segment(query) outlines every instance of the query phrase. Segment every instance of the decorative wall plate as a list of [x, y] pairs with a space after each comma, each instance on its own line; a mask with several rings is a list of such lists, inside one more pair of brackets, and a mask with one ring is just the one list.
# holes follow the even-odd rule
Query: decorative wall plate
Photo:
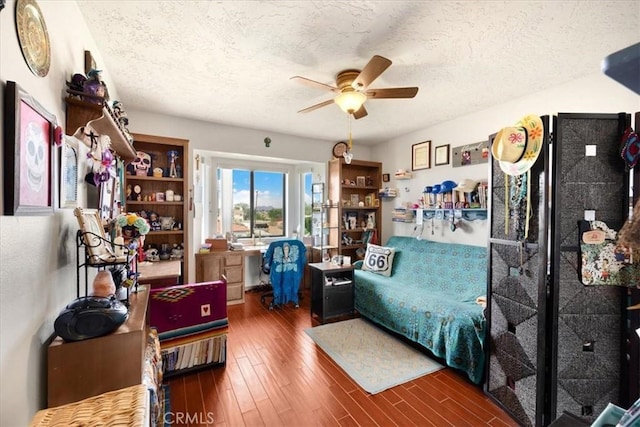
[[51, 55], [50, 44], [46, 25], [39, 7], [35, 0], [17, 0], [16, 7], [16, 24], [18, 36], [24, 58], [32, 72], [36, 75], [42, 77], [47, 76], [50, 66]]

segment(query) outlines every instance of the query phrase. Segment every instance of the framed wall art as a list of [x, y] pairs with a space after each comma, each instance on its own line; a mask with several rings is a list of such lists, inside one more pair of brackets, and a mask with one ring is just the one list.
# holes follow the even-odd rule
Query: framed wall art
[[79, 162], [79, 140], [71, 136], [66, 136], [61, 147], [60, 160], [60, 180], [59, 203], [60, 208], [75, 208], [78, 203], [78, 188], [79, 180], [78, 176]]
[[481, 141], [483, 142], [474, 143], [456, 147], [453, 147], [452, 152], [452, 167], [458, 167], [472, 165], [476, 164], [487, 163], [489, 156], [488, 141]]
[[4, 214], [9, 215], [52, 215], [54, 208], [55, 178], [54, 131], [57, 126], [56, 117], [45, 109], [15, 82], [7, 81], [5, 95], [6, 96], [4, 126], [5, 130], [4, 157], [5, 180], [4, 185]]
[[412, 146], [412, 170], [428, 169], [431, 167], [430, 162], [430, 153], [431, 141], [425, 141], [420, 143], [414, 144]]
[[85, 75], [88, 75], [91, 70], [93, 69], [97, 69], [97, 66], [95, 60], [92, 55], [90, 51], [86, 50], [84, 52], [84, 67]]
[[90, 264], [96, 264], [114, 262], [119, 261], [106, 235], [100, 216], [99, 211], [95, 209], [83, 209], [79, 207], [74, 209], [74, 214], [77, 218], [83, 242], [87, 248], [89, 260]]
[[386, 174], [382, 174], [382, 181], [385, 182], [389, 182], [390, 180], [390, 174], [388, 173], [384, 173]]
[[449, 154], [450, 144], [442, 145], [436, 147], [434, 153], [434, 158], [435, 156], [434, 162], [435, 166], [444, 165], [449, 164]]

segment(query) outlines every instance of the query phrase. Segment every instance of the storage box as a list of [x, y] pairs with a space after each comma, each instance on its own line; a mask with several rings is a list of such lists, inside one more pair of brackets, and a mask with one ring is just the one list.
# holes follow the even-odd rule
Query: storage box
[[211, 252], [218, 251], [224, 251], [228, 250], [228, 243], [226, 239], [222, 238], [207, 238], [209, 239], [205, 239], [205, 243], [210, 244], [211, 244], [210, 249]]
[[215, 281], [151, 289], [150, 294], [150, 325], [156, 328], [161, 341], [165, 339], [177, 336], [183, 336], [209, 330], [214, 330], [227, 325], [226, 283], [222, 281]]

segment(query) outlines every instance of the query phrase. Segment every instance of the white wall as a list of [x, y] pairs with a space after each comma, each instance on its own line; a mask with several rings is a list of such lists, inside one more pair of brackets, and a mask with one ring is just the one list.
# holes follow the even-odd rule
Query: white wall
[[[559, 113], [615, 113], [624, 112], [633, 113], [640, 110], [640, 96], [601, 73], [538, 93], [524, 96], [519, 99], [406, 135], [377, 146], [373, 149], [372, 158], [383, 162], [383, 171], [391, 174], [391, 180], [388, 184], [401, 190], [397, 198], [383, 203], [383, 224], [382, 241], [385, 242], [392, 234], [410, 235], [413, 230], [413, 224], [391, 222], [392, 209], [404, 202], [417, 202], [425, 186], [439, 183], [448, 179], [458, 182], [464, 178], [488, 180], [489, 164], [474, 165], [454, 168], [450, 165], [442, 166], [433, 166], [429, 169], [414, 172], [413, 180], [395, 181], [392, 174], [398, 169], [411, 170], [411, 146], [416, 143], [431, 139], [432, 160], [433, 164], [433, 151], [436, 146], [446, 144], [455, 147], [487, 140], [489, 136], [503, 127], [515, 124], [525, 114], [552, 115]], [[448, 224], [435, 221], [435, 235], [431, 234], [430, 221], [426, 223], [423, 238], [446, 242], [464, 243], [479, 246], [486, 246], [488, 237], [488, 221], [463, 222], [462, 227], [453, 232], [448, 229]], [[408, 188], [408, 192], [403, 191], [404, 187]]]
[[[0, 216], [0, 426], [26, 426], [35, 412], [46, 406], [46, 349], [53, 332], [53, 322], [63, 307], [76, 297], [75, 265], [76, 261], [75, 236], [78, 226], [71, 209], [57, 210], [53, 216], [22, 217]], [[84, 68], [84, 49], [94, 52], [97, 63], [102, 61], [75, 2], [39, 1], [48, 30], [51, 46], [51, 69], [44, 79], [32, 74], [23, 58], [17, 38], [15, 24], [15, 0], [9, 0], [0, 14], [0, 97], [4, 100], [4, 83], [9, 80], [16, 82], [57, 118], [60, 125], [65, 126], [65, 108], [64, 104], [65, 82], [75, 72], [82, 72]], [[79, 197], [83, 199], [85, 192], [81, 187]], [[108, 82], [108, 73], [102, 76]]]

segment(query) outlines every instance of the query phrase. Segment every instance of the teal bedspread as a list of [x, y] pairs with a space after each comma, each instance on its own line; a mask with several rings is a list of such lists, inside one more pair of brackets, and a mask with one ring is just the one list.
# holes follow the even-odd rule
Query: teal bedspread
[[385, 245], [396, 248], [391, 277], [386, 277], [367, 271], [355, 270], [355, 307], [361, 314], [377, 323], [418, 343], [430, 350], [434, 355], [443, 359], [449, 366], [464, 371], [472, 382], [478, 384], [482, 381], [485, 358], [484, 351], [486, 324], [482, 306], [476, 304], [476, 298], [487, 294], [487, 248], [465, 245], [432, 242], [403, 236], [392, 236]]

